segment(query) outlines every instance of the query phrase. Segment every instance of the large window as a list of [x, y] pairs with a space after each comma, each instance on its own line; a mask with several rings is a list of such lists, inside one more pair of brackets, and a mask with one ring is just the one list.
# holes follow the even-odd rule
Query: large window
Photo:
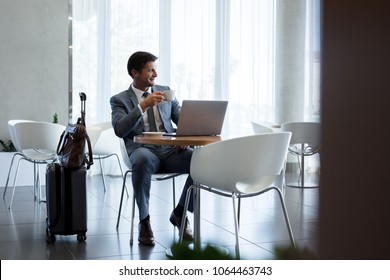
[[[229, 107], [224, 127], [224, 133], [230, 137], [252, 134], [250, 120], [257, 119], [273, 122], [275, 118], [274, 89], [274, 49], [275, 1], [267, 0], [139, 0], [79, 0], [72, 3], [73, 79], [73, 115], [77, 117], [79, 109], [78, 92], [83, 91], [87, 93], [87, 120], [89, 124], [110, 120], [109, 97], [128, 88], [131, 82], [126, 70], [127, 59], [134, 51], [143, 50], [151, 52], [158, 56], [158, 83], [176, 89], [179, 101], [186, 99], [216, 99], [229, 100]], [[317, 101], [312, 92], [315, 89], [311, 60], [314, 56], [308, 55], [307, 76], [311, 78], [306, 87], [307, 94], [302, 102], [312, 103]], [[314, 107], [309, 105], [308, 118], [313, 120], [315, 112]], [[312, 44], [308, 44], [307, 48], [311, 53]], [[312, 20], [312, 14], [309, 10], [308, 19]], [[307, 30], [310, 40], [312, 29]]]

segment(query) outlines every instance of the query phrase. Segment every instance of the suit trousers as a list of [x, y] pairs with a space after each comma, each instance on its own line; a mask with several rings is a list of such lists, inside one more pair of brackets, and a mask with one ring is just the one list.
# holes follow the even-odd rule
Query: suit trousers
[[[129, 156], [132, 167], [132, 182], [136, 200], [139, 211], [139, 219], [141, 220], [145, 218], [149, 215], [149, 205], [151, 182], [152, 175], [158, 173], [175, 173], [190, 174], [190, 163], [193, 150], [190, 148], [177, 153], [173, 146], [159, 145], [144, 145], [136, 149]], [[188, 189], [194, 182], [189, 174], [186, 181], [181, 195], [178, 204], [184, 207], [187, 191]], [[191, 197], [188, 210], [193, 213], [193, 200]]]

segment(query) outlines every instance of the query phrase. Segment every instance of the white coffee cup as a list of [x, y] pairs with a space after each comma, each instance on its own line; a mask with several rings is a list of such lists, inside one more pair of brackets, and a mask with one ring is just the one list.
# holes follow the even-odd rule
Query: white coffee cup
[[175, 98], [175, 90], [164, 90], [163, 92], [165, 100], [168, 101], [173, 101]]

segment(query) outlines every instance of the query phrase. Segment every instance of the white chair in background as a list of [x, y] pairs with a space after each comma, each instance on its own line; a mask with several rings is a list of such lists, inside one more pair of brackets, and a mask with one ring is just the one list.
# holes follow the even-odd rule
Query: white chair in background
[[292, 135], [289, 146], [288, 151], [291, 154], [297, 156], [299, 168], [300, 168], [300, 174], [298, 178], [298, 182], [286, 183], [286, 186], [302, 188], [309, 188], [318, 187], [318, 184], [311, 184], [305, 181], [305, 157], [312, 156], [316, 154], [320, 154], [320, 123], [314, 122], [288, 122], [281, 125], [281, 131], [287, 131], [292, 133]]
[[22, 159], [34, 163], [34, 190], [36, 187], [39, 194], [39, 199], [41, 202], [41, 192], [40, 179], [39, 164], [47, 164], [53, 161], [57, 158], [56, 151], [60, 136], [65, 129], [64, 125], [45, 122], [25, 121], [15, 122], [13, 126], [14, 130], [13, 131], [17, 148], [22, 155], [22, 156], [18, 161], [13, 184], [13, 191], [9, 207], [11, 209], [14, 196], [16, 183], [20, 162]]
[[[262, 121], [260, 121], [256, 120], [258, 121], [251, 121], [254, 134], [271, 133], [280, 131], [280, 125], [275, 123], [268, 122]], [[280, 185], [284, 186], [285, 173], [285, 169], [286, 165], [284, 165], [284, 167], [279, 177], [279, 179], [283, 181]]]
[[[194, 228], [195, 248], [199, 245], [200, 239], [200, 226], [199, 191], [204, 190], [219, 195], [232, 198], [234, 224], [235, 226], [236, 248], [236, 257], [240, 259], [239, 240], [239, 231], [241, 198], [251, 197], [262, 194], [270, 190], [275, 190], [278, 194], [286, 223], [291, 243], [295, 246], [295, 243], [282, 192], [275, 184], [275, 180], [282, 170], [291, 136], [291, 132], [280, 132], [276, 133], [266, 133], [225, 140], [204, 146], [195, 150], [192, 157], [190, 173], [194, 181], [194, 185], [188, 189], [184, 212], [188, 209], [190, 191], [193, 189], [196, 200], [194, 212]], [[182, 242], [183, 228], [180, 228], [180, 242]], [[238, 207], [236, 207], [236, 200], [238, 197]], [[181, 224], [185, 225], [184, 218]]]
[[[119, 226], [122, 208], [124, 192], [126, 188], [126, 182], [127, 176], [131, 174], [131, 164], [126, 148], [123, 138], [119, 138], [120, 146], [121, 153], [123, 161], [128, 169], [123, 176], [123, 180], [122, 189], [119, 208], [116, 227], [118, 228]], [[153, 175], [152, 180], [155, 181], [160, 181], [172, 179], [173, 197], [173, 210], [176, 204], [175, 193], [175, 178], [184, 174], [178, 173], [161, 173]], [[130, 245], [133, 245], [134, 226], [135, 208], [136, 204], [134, 192], [133, 190], [132, 208], [131, 219], [130, 241]]]
[[98, 160], [99, 162], [102, 179], [103, 182], [104, 192], [106, 192], [106, 185], [105, 174], [103, 165], [102, 160], [112, 157], [116, 157], [121, 174], [123, 178], [123, 171], [120, 159], [117, 153], [117, 138], [112, 127], [111, 122], [104, 122], [102, 123], [87, 127], [87, 132], [90, 138], [92, 147], [93, 159]]
[[280, 127], [280, 125], [268, 122], [260, 121], [256, 121], [252, 120], [251, 122], [253, 130], [255, 134], [266, 133], [273, 132], [277, 132], [277, 131]]

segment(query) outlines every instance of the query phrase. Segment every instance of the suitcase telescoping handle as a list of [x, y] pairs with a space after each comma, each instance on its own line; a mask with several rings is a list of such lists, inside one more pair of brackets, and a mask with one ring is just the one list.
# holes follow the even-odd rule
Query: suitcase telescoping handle
[[[86, 100], [86, 95], [84, 92], [80, 92], [79, 94], [81, 101], [81, 118], [78, 119], [81, 120], [77, 122], [80, 123], [85, 126], [85, 118]], [[85, 161], [87, 164], [87, 170], [93, 163], [93, 158], [91, 144], [90, 139], [87, 133], [85, 133], [86, 141], [88, 149], [88, 159], [87, 157]]]
[[81, 101], [85, 101], [86, 99], [86, 94], [84, 92], [80, 92], [79, 94]]
[[80, 123], [84, 125], [85, 127], [85, 117], [86, 101], [86, 94], [84, 92], [80, 92], [79, 94], [81, 102], [81, 117], [79, 118], [78, 119], [77, 123]]
[[79, 94], [81, 102], [81, 109], [82, 121], [85, 126], [85, 117], [86, 101], [86, 94], [84, 92], [80, 92]]

